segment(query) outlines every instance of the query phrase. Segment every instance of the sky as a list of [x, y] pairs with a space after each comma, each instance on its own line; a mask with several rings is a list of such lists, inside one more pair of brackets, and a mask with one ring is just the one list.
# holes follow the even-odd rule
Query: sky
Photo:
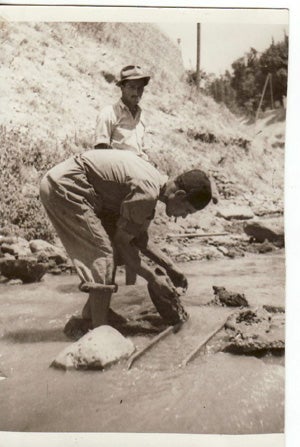
[[[253, 47], [258, 51], [263, 51], [270, 46], [273, 37], [276, 42], [283, 40], [284, 33], [289, 34], [288, 24], [284, 24], [223, 23], [201, 23], [201, 37], [200, 68], [208, 73], [223, 74], [226, 69], [230, 71], [232, 62], [241, 57]], [[181, 41], [180, 45], [184, 64], [187, 69], [196, 69], [197, 37], [197, 27], [196, 22], [192, 23], [157, 23], [161, 30], [165, 33], [176, 43], [179, 38]]]

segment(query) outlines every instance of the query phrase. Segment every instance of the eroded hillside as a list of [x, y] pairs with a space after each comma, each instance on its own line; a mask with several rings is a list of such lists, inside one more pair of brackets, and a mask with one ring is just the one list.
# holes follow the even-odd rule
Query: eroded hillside
[[[120, 90], [114, 85], [121, 67], [130, 63], [139, 64], [153, 76], [143, 96], [142, 106], [145, 112], [148, 127], [147, 148], [150, 159], [169, 175], [174, 175], [185, 169], [199, 166], [213, 174], [219, 187], [224, 207], [229, 203], [282, 208], [284, 132], [284, 119], [279, 119], [276, 113], [255, 126], [244, 125], [226, 109], [186, 84], [184, 77], [184, 69], [179, 49], [152, 24], [92, 23], [2, 23], [0, 27], [1, 55], [0, 93], [1, 97], [0, 121], [2, 189], [1, 225], [22, 229], [24, 236], [51, 238], [51, 230], [40, 206], [38, 198], [38, 182], [45, 170], [71, 153], [92, 148], [97, 115], [102, 107], [118, 99]], [[175, 226], [179, 230], [188, 226], [205, 230], [209, 228], [220, 229], [224, 227], [222, 220], [216, 216], [215, 208], [211, 206], [202, 213], [201, 224], [192, 219], [185, 224], [180, 223]]]

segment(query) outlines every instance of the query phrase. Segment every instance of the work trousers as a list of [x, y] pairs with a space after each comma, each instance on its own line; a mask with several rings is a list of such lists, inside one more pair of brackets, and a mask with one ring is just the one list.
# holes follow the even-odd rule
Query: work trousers
[[76, 266], [75, 260], [80, 261], [92, 274], [94, 281], [105, 284], [112, 284], [114, 267], [112, 243], [100, 219], [101, 209], [95, 205], [95, 193], [86, 176], [83, 165], [79, 157], [73, 157], [59, 164], [53, 168], [43, 177], [40, 187], [40, 197], [44, 207], [68, 255]]

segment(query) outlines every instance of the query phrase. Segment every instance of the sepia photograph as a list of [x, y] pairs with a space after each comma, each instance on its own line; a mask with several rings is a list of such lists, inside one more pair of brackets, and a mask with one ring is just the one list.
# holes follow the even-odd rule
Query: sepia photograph
[[[0, 5], [0, 96], [1, 100], [0, 119], [0, 351], [0, 431], [4, 433], [71, 433], [124, 434], [120, 445], [125, 445], [129, 434], [155, 434], [161, 436], [155, 445], [168, 445], [165, 435], [185, 435], [198, 446], [201, 435], [269, 435], [256, 438], [255, 446], [284, 446], [285, 424], [286, 266], [285, 239], [285, 194], [286, 118], [289, 110], [288, 91], [289, 59], [289, 10], [282, 8], [127, 7], [17, 6]], [[173, 446], [190, 444], [176, 440]]]

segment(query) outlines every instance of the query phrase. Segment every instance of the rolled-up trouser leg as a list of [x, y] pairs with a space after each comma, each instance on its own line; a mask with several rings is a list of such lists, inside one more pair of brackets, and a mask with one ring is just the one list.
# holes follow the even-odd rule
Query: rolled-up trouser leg
[[[112, 284], [113, 256], [113, 252], [109, 238], [100, 221], [92, 207], [80, 194], [80, 190], [76, 191], [76, 182], [74, 186], [74, 180], [70, 180], [70, 191], [65, 179], [64, 186], [60, 185], [47, 174], [41, 182], [40, 193], [41, 200], [52, 223], [57, 233], [69, 256], [72, 260], [76, 259], [83, 263], [91, 272], [95, 282], [105, 284]], [[92, 313], [99, 311], [104, 313], [101, 320], [103, 325], [106, 319], [110, 300], [110, 296], [106, 293], [101, 304], [92, 306], [94, 310], [91, 309]], [[102, 300], [101, 292], [98, 300]], [[55, 167], [50, 173], [55, 172]], [[88, 309], [89, 303], [84, 308]]]

